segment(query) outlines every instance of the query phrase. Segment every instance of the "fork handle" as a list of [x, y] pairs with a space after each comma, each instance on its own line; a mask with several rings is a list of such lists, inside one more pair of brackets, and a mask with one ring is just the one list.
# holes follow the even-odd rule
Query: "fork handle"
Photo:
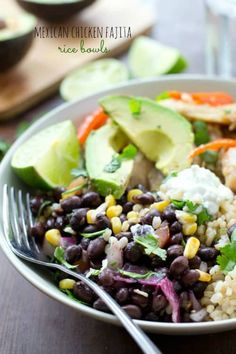
[[130, 317], [117, 303], [113, 298], [98, 285], [94, 282], [88, 278], [81, 274], [72, 271], [59, 264], [49, 264], [50, 266], [58, 269], [82, 281], [92, 289], [104, 302], [117, 317], [129, 333], [134, 340], [142, 350], [146, 354], [163, 354], [154, 344], [141, 328], [135, 324], [135, 323]]

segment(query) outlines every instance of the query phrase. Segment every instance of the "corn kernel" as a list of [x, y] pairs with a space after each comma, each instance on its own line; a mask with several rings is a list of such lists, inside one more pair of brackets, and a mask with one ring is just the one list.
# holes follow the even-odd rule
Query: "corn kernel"
[[50, 229], [52, 230], [48, 230], [45, 234], [45, 237], [48, 243], [55, 247], [59, 246], [60, 245], [61, 235], [60, 231], [57, 229]]
[[95, 213], [94, 213], [95, 211], [91, 209], [89, 211], [88, 209], [86, 216], [88, 225], [89, 224], [94, 224], [96, 221]]
[[105, 199], [105, 201], [107, 205], [107, 207], [110, 207], [116, 205], [116, 201], [113, 195], [109, 194], [111, 195], [107, 195]]
[[134, 217], [135, 218], [130, 218], [128, 221], [130, 226], [131, 225], [138, 224], [140, 222], [140, 218]]
[[131, 211], [127, 213], [127, 218], [128, 220], [132, 218], [139, 218], [139, 214], [138, 213], [134, 211]]
[[121, 221], [119, 217], [113, 217], [111, 220], [112, 230], [114, 234], [117, 234], [121, 232], [121, 228], [122, 226]]
[[202, 271], [198, 269], [196, 269], [200, 275], [199, 279], [197, 280], [204, 282], [210, 282], [211, 280], [211, 275], [208, 273]]
[[197, 230], [197, 225], [196, 223], [192, 223], [190, 224], [183, 224], [182, 229], [184, 235], [187, 236], [193, 235]]
[[133, 200], [133, 196], [134, 197], [138, 195], [143, 194], [143, 192], [139, 189], [132, 189], [128, 192], [127, 196], [127, 200], [130, 202], [134, 201]]
[[119, 216], [122, 212], [123, 209], [121, 205], [113, 205], [115, 206], [111, 206], [107, 209], [106, 213], [107, 217], [111, 219], [112, 217]]
[[200, 246], [200, 241], [195, 237], [190, 237], [187, 241], [187, 242], [185, 246], [184, 252], [184, 256], [188, 258], [188, 259], [192, 259], [197, 253]]
[[64, 290], [69, 289], [67, 290], [72, 289], [73, 289], [74, 286], [76, 282], [75, 281], [75, 280], [67, 278], [68, 279], [64, 279], [59, 282], [59, 288], [62, 289], [66, 289]]
[[191, 224], [196, 222], [197, 220], [197, 216], [193, 214], [186, 212], [177, 210], [176, 212], [176, 216], [179, 221], [183, 224], [189, 223]]
[[162, 212], [163, 212], [170, 203], [170, 201], [168, 200], [163, 200], [165, 201], [156, 202], [151, 205], [152, 210], [154, 207], [157, 211]]

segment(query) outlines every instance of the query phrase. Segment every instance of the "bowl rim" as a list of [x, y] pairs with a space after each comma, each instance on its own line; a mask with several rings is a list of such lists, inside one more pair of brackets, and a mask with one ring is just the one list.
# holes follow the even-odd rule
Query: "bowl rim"
[[[76, 101], [61, 104], [44, 115], [35, 122], [17, 140], [10, 148], [0, 164], [0, 179], [2, 173], [10, 164], [12, 154], [17, 148], [24, 141], [43, 123], [50, 121], [50, 118], [72, 106], [76, 106], [81, 102], [87, 99], [107, 94], [114, 89], [120, 89], [135, 86], [133, 85], [156, 83], [163, 81], [208, 81], [217, 83], [236, 84], [236, 80], [220, 78], [216, 76], [211, 76], [191, 74], [183, 75], [169, 75], [164, 77], [145, 79], [137, 79], [126, 82], [119, 85], [113, 86], [100, 92]], [[60, 291], [52, 291], [38, 279], [43, 277], [34, 272], [29, 263], [23, 261], [13, 254], [8, 245], [3, 232], [1, 222], [0, 227], [0, 247], [6, 257], [14, 267], [25, 279], [42, 292], [48, 296], [82, 313], [90, 316], [102, 321], [108, 322], [116, 325], [120, 325], [119, 321], [112, 315], [92, 308], [88, 306], [74, 301]], [[231, 329], [236, 328], [236, 318], [232, 319], [194, 323], [173, 323], [155, 322], [143, 320], [135, 320], [136, 323], [146, 331], [167, 334], [183, 335], [184, 334], [199, 334], [224, 331]], [[37, 274], [37, 277], [31, 276]]]

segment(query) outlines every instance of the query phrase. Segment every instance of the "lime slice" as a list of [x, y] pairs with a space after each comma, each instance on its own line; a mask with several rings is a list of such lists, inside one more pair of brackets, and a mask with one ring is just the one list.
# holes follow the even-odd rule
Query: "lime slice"
[[123, 63], [118, 60], [108, 58], [110, 59], [103, 59], [95, 61], [85, 65], [74, 71], [65, 78], [60, 87], [60, 93], [63, 99], [67, 101], [75, 100], [89, 95], [100, 91], [113, 85], [118, 83], [123, 82], [129, 79], [129, 75], [128, 71], [126, 67]]
[[162, 44], [148, 37], [142, 36], [134, 40], [129, 52], [129, 63], [132, 75], [132, 76], [137, 77], [148, 77], [166, 74], [171, 73], [177, 73], [182, 71], [186, 68], [187, 64], [183, 57], [177, 49], [162, 45]]
[[27, 184], [33, 187], [43, 189], [50, 189], [59, 186], [68, 185], [72, 179], [71, 174], [71, 169], [78, 166], [79, 154], [79, 146], [74, 125], [71, 121], [64, 121], [64, 122], [53, 125], [45, 129], [33, 136], [22, 145], [18, 149], [13, 156], [11, 164], [17, 175]]

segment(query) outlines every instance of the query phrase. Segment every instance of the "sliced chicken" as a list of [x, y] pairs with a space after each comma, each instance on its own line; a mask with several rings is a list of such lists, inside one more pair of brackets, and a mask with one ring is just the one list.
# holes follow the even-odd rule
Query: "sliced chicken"
[[208, 105], [204, 104], [200, 105], [189, 102], [184, 102], [180, 100], [170, 99], [164, 99], [159, 102], [159, 104], [170, 109], [174, 110], [183, 115], [187, 118], [191, 120], [201, 120], [210, 123], [214, 123], [226, 125], [229, 125], [231, 130], [236, 129], [236, 103], [220, 106], [215, 107]]
[[232, 191], [236, 192], [236, 148], [231, 148], [226, 151], [222, 152], [221, 158], [222, 168], [222, 172], [225, 179], [225, 185], [231, 189]]

